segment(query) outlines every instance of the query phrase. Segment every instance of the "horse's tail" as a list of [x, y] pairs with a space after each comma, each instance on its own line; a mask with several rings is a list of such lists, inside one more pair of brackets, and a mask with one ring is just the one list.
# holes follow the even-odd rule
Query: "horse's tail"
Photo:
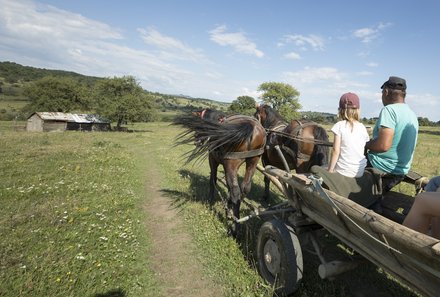
[[255, 124], [248, 120], [236, 122], [228, 122], [220, 123], [206, 120], [190, 115], [176, 116], [172, 124], [181, 126], [186, 129], [176, 137], [175, 145], [191, 144], [197, 141], [198, 145], [192, 150], [183, 155], [187, 158], [186, 163], [196, 160], [202, 161], [208, 155], [210, 151], [218, 150], [220, 153], [233, 152], [244, 141], [251, 142]]
[[[315, 159], [312, 163], [316, 165], [320, 166], [328, 164], [329, 158], [329, 149], [327, 145], [323, 144], [315, 144], [314, 153], [313, 155]], [[328, 135], [326, 131], [322, 126], [316, 125], [316, 126], [313, 133], [314, 133], [314, 139], [322, 141], [324, 143], [329, 141], [329, 139]]]

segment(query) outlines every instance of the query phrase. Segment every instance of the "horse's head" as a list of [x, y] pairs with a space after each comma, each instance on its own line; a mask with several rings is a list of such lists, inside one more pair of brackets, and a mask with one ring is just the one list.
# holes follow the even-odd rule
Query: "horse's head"
[[264, 109], [268, 106], [266, 104], [262, 104], [260, 105], [256, 104], [256, 110], [254, 114], [254, 116], [264, 127], [264, 124], [266, 121], [267, 116], [266, 109]]
[[220, 111], [215, 110], [210, 108], [206, 108], [199, 111], [192, 112], [192, 114], [204, 120], [214, 122], [223, 123], [226, 117], [226, 114]]
[[265, 128], [269, 128], [279, 124], [280, 122], [284, 122], [284, 121], [279, 113], [269, 105], [267, 104], [263, 104], [256, 107], [256, 111], [254, 115], [260, 122]]
[[203, 118], [202, 114], [205, 110], [206, 109], [201, 109], [203, 110], [193, 111], [191, 113], [193, 116]]

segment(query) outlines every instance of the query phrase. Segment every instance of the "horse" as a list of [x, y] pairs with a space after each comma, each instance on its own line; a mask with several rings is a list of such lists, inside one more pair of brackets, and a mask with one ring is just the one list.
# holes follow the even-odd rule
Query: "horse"
[[[321, 166], [327, 164], [329, 159], [329, 151], [328, 146], [331, 146], [327, 132], [315, 122], [308, 120], [293, 120], [289, 123], [285, 121], [277, 111], [268, 105], [264, 104], [256, 107], [256, 111], [254, 115], [268, 132], [268, 136], [265, 153], [261, 157], [263, 166], [271, 165], [280, 168], [286, 169], [287, 171], [294, 170], [298, 173], [308, 173], [313, 165], [317, 165]], [[267, 200], [270, 194], [269, 189], [270, 182], [269, 177], [264, 176], [265, 189], [264, 196]], [[281, 152], [283, 157], [279, 156]]]
[[[176, 145], [193, 143], [196, 142], [195, 148], [185, 154], [187, 158], [186, 163], [199, 160], [201, 161], [208, 156], [210, 169], [209, 190], [209, 202], [212, 207], [215, 196], [215, 190], [217, 183], [217, 171], [219, 166], [222, 165], [224, 169], [228, 191], [227, 206], [228, 216], [232, 215], [234, 222], [229, 231], [233, 238], [237, 236], [239, 229], [238, 220], [240, 216], [240, 205], [243, 198], [247, 196], [251, 189], [252, 179], [264, 150], [267, 136], [264, 128], [258, 120], [253, 117], [241, 115], [235, 115], [227, 117], [208, 117], [213, 114], [219, 114], [212, 110], [203, 113], [193, 113], [189, 115], [181, 115], [175, 117], [173, 124], [181, 126], [185, 128], [183, 132], [179, 134], [176, 140]], [[240, 185], [237, 177], [240, 166], [245, 163], [246, 164], [245, 173]]]
[[196, 110], [198, 111], [193, 111], [192, 114], [201, 118], [208, 121], [223, 123], [227, 115], [224, 112], [209, 108], [204, 108], [206, 109]]

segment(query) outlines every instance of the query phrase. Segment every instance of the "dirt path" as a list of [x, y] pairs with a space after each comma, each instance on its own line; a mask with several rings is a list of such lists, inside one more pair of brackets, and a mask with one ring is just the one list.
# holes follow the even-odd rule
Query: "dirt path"
[[150, 164], [148, 171], [148, 179], [144, 188], [148, 191], [148, 198], [143, 207], [149, 219], [145, 224], [152, 239], [152, 257], [151, 255], [152, 268], [163, 289], [164, 296], [209, 296], [221, 296], [221, 290], [208, 278], [204, 274], [195, 256], [196, 252], [190, 235], [185, 230], [183, 222], [176, 209], [172, 206], [172, 201], [168, 198], [162, 195], [160, 191], [160, 176], [158, 176], [158, 170], [154, 170], [154, 165]]

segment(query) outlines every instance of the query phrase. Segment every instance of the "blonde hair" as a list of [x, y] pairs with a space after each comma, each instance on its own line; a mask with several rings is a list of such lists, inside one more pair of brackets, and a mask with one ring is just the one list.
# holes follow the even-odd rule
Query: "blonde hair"
[[339, 108], [338, 117], [339, 119], [348, 121], [350, 123], [352, 130], [355, 121], [359, 121], [360, 117], [360, 109], [358, 108]]

